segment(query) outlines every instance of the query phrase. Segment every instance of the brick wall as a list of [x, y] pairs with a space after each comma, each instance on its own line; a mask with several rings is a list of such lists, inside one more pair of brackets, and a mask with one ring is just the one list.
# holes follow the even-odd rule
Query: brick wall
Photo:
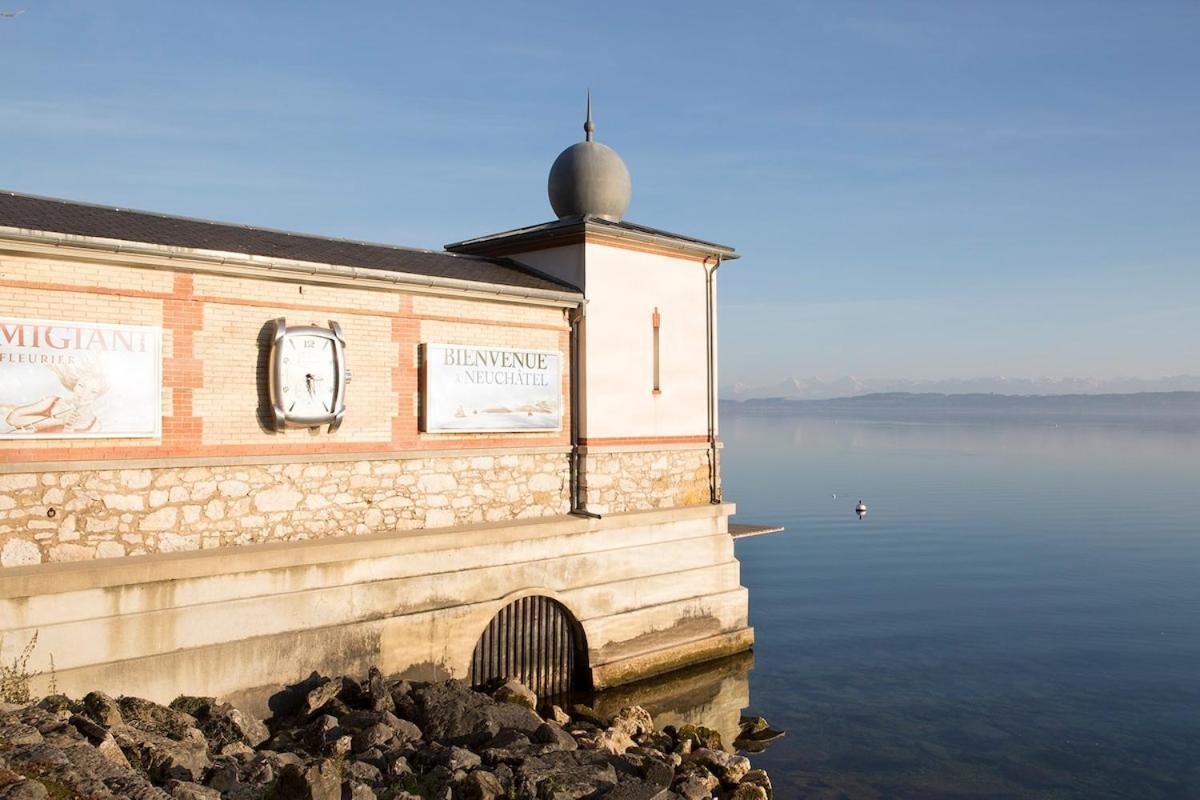
[[[561, 309], [518, 303], [405, 294], [399, 291], [262, 280], [76, 260], [0, 255], [0, 314], [26, 318], [151, 325], [163, 328], [163, 434], [158, 439], [3, 440], [0, 450], [0, 566], [105, 557], [552, 515], [569, 511], [569, 327]], [[430, 341], [559, 350], [563, 354], [562, 431], [518, 434], [424, 434], [419, 431], [419, 344]], [[336, 433], [269, 429], [264, 391], [269, 324], [280, 316], [295, 324], [339, 322], [347, 337], [347, 359], [351, 372], [345, 421]]]

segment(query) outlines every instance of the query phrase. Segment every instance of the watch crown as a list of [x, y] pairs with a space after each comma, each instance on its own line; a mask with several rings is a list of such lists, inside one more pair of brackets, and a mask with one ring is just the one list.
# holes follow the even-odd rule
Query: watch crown
[[352, 371], [347, 367], [344, 371], [344, 379], [346, 383], [350, 382], [352, 378]]

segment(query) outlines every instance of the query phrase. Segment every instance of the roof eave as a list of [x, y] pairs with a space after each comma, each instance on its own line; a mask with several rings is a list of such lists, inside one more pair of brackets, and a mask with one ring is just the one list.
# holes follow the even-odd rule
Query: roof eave
[[531, 250], [576, 243], [581, 235], [585, 237], [589, 234], [627, 240], [696, 256], [718, 257], [724, 260], [734, 260], [740, 257], [732, 247], [678, 236], [662, 231], [630, 227], [592, 217], [575, 217], [447, 244], [445, 248], [448, 252], [476, 255], [493, 255], [518, 253], [525, 247]]
[[340, 283], [358, 281], [412, 291], [431, 291], [442, 290], [517, 301], [532, 300], [572, 307], [584, 302], [582, 292], [565, 290], [559, 291], [375, 268], [298, 260], [228, 251], [220, 251], [10, 227], [0, 225], [0, 241], [55, 249], [66, 248], [124, 256], [193, 263], [198, 271], [241, 273], [250, 270], [280, 279], [329, 280]]

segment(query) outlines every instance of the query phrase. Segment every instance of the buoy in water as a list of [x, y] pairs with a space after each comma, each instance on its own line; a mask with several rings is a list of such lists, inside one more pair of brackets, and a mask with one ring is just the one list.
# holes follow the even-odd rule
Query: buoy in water
[[866, 516], [867, 512], [867, 507], [865, 503], [860, 499], [856, 507], [855, 508], [855, 512], [860, 520]]

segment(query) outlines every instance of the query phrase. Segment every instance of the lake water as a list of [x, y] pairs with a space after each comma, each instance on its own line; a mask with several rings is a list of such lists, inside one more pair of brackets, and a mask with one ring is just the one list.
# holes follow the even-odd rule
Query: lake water
[[[1200, 798], [1200, 430], [1187, 428], [1019, 423], [917, 424], [722, 415], [724, 494], [739, 505], [738, 522], [784, 523], [789, 532], [737, 542], [757, 642], [749, 685], [749, 709], [788, 733], [753, 761], [771, 772], [778, 798]], [[860, 496], [870, 508], [861, 522], [852, 511]]]

